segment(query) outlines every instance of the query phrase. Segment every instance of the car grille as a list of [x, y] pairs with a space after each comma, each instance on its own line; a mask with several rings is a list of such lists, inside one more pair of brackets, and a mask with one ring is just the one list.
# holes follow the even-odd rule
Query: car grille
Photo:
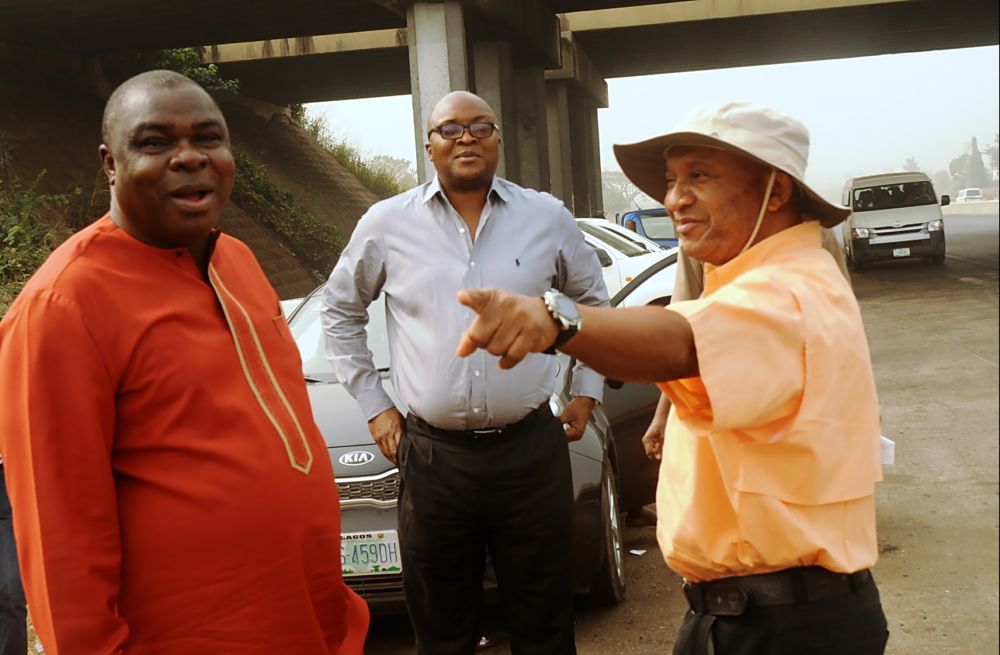
[[387, 574], [385, 575], [363, 576], [353, 576], [345, 578], [345, 582], [357, 593], [364, 598], [370, 598], [390, 594], [402, 593], [402, 574]]
[[351, 478], [337, 482], [341, 501], [352, 500], [372, 500], [386, 502], [398, 500], [400, 485], [399, 472], [395, 470], [377, 477]]
[[896, 235], [903, 234], [919, 233], [925, 229], [925, 223], [916, 223], [914, 224], [909, 224], [896, 227], [891, 227], [871, 228], [872, 234], [878, 236]]

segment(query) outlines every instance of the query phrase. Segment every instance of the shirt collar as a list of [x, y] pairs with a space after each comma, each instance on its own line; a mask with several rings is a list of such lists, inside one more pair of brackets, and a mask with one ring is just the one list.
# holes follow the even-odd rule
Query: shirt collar
[[[492, 180], [487, 198], [499, 197], [503, 202], [508, 202], [510, 198], [510, 191], [504, 185], [502, 180], [495, 175]], [[434, 197], [440, 194], [443, 199], [446, 199], [444, 192], [437, 174], [433, 179], [428, 182], [422, 196], [422, 201], [425, 205]]]
[[821, 248], [820, 224], [813, 220], [806, 220], [799, 224], [781, 231], [757, 243], [743, 253], [720, 266], [705, 263], [705, 276], [704, 295], [708, 296], [737, 277], [748, 271], [761, 266], [778, 254], [784, 251], [805, 248]]

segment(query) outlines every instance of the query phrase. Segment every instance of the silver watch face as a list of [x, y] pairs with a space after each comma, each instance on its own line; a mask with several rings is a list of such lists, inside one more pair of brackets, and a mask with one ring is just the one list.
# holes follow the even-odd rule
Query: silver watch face
[[554, 316], [562, 325], [562, 329], [566, 329], [572, 327], [577, 327], [580, 321], [580, 314], [576, 303], [570, 298], [560, 292], [551, 292], [547, 294], [548, 305], [550, 310]]

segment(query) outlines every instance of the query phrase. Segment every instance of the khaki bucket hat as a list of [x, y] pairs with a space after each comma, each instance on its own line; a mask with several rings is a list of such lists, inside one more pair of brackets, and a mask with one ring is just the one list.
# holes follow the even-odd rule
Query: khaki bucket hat
[[678, 126], [677, 131], [636, 143], [614, 146], [615, 156], [626, 176], [647, 195], [662, 202], [666, 195], [665, 156], [667, 149], [677, 146], [699, 146], [726, 149], [790, 175], [801, 189], [803, 202], [802, 209], [808, 218], [817, 219], [825, 227], [832, 227], [843, 221], [850, 213], [849, 209], [828, 202], [804, 183], [809, 147], [809, 134], [804, 125], [795, 119], [780, 114], [773, 109], [737, 102], [698, 110]]

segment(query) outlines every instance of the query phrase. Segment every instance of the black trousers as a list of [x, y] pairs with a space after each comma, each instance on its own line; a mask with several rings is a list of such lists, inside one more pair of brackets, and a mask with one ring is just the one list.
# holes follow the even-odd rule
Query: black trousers
[[772, 606], [748, 606], [741, 616], [710, 616], [687, 611], [674, 648], [673, 655], [883, 655], [889, 635], [877, 588], [873, 579], [863, 586], [843, 595], [794, 605]]
[[538, 411], [509, 433], [475, 439], [438, 430], [410, 418], [399, 448], [399, 462], [402, 484], [398, 509], [404, 588], [420, 655], [472, 654], [481, 635], [480, 612], [486, 551], [494, 567], [513, 655], [561, 655], [575, 653], [573, 618], [573, 559], [570, 553], [574, 505], [569, 454], [562, 425], [549, 411]]

